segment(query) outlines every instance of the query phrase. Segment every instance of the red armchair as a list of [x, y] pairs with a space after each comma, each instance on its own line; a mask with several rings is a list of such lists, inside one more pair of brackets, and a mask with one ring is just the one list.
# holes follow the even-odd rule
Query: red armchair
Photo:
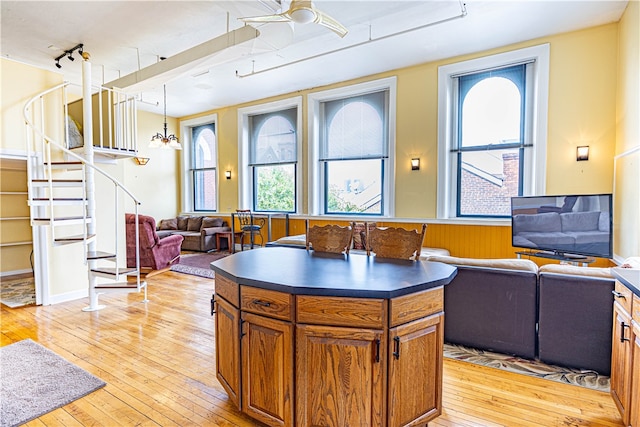
[[[160, 239], [156, 232], [156, 224], [154, 218], [146, 215], [138, 215], [140, 250], [140, 267], [156, 270], [163, 269], [179, 261], [181, 245], [184, 236], [178, 235], [171, 235]], [[135, 222], [135, 215], [130, 213], [125, 213], [126, 229], [127, 267], [136, 267]]]

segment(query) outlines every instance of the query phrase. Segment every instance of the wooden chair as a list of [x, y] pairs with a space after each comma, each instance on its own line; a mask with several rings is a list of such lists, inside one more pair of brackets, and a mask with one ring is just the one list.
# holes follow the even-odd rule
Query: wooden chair
[[421, 232], [414, 230], [408, 230], [393, 227], [375, 228], [369, 231], [366, 239], [368, 256], [372, 250], [378, 257], [401, 259], [418, 259], [421, 249], [427, 225], [423, 223]]
[[349, 226], [330, 225], [309, 227], [307, 221], [306, 246], [307, 250], [312, 249], [316, 252], [341, 253], [349, 253], [353, 236], [353, 223]]
[[240, 230], [241, 234], [240, 239], [241, 250], [244, 250], [244, 239], [245, 235], [249, 235], [251, 249], [253, 249], [256, 237], [260, 237], [260, 246], [263, 246], [263, 239], [261, 231], [265, 224], [265, 218], [255, 218], [253, 212], [246, 210], [237, 209], [235, 215], [238, 219], [240, 226]]

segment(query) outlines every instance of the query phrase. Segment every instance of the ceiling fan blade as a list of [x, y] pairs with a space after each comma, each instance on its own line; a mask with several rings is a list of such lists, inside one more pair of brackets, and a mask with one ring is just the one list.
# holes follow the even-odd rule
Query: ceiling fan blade
[[246, 23], [253, 23], [276, 22], [290, 22], [291, 20], [290, 16], [286, 13], [279, 14], [269, 15], [250, 17], [243, 17], [238, 19]]
[[316, 18], [314, 22], [327, 28], [331, 30], [337, 34], [341, 37], [343, 37], [349, 32], [346, 28], [336, 20], [328, 15], [317, 9], [315, 9], [316, 14]]

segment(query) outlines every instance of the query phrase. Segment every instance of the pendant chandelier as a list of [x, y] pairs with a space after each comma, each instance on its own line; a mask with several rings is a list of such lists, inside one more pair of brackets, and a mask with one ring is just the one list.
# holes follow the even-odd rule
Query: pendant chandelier
[[167, 129], [166, 106], [166, 85], [163, 85], [164, 95], [164, 134], [158, 133], [152, 137], [149, 146], [151, 148], [161, 148], [168, 149], [173, 148], [181, 151], [181, 146], [179, 141], [177, 137], [173, 134], [167, 136]]

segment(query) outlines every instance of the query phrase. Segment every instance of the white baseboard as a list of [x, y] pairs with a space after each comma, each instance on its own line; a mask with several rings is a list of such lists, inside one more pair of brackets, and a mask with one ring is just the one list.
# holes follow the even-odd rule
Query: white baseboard
[[50, 295], [49, 300], [49, 305], [52, 305], [72, 301], [78, 300], [79, 299], [88, 298], [89, 294], [88, 293], [88, 288], [83, 290], [75, 291], [67, 293], [56, 295]]

